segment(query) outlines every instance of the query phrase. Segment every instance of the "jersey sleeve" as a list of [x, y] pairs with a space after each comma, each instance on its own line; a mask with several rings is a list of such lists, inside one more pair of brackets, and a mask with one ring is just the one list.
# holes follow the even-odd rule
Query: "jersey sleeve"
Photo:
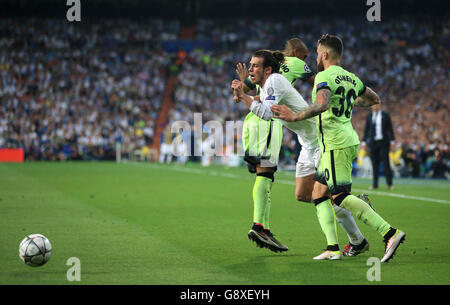
[[308, 65], [303, 61], [297, 58], [297, 64], [295, 65], [296, 69], [295, 70], [297, 78], [298, 79], [303, 81], [307, 81], [313, 74]]
[[251, 82], [250, 77], [249, 77], [245, 79], [244, 84], [251, 90], [255, 89], [256, 87], [256, 85]]
[[330, 78], [328, 74], [324, 71], [319, 73], [318, 73], [315, 78], [314, 86], [313, 91], [314, 89], [316, 93], [317, 92], [323, 89], [328, 89], [331, 91], [333, 91], [334, 87], [334, 85]]
[[355, 75], [354, 74], [354, 78], [356, 83], [355, 91], [357, 92], [357, 96], [363, 95], [366, 89], [366, 86], [364, 84], [360, 79], [360, 78]]
[[300, 79], [303, 81], [306, 81], [310, 79], [314, 74], [306, 63], [304, 63], [303, 70], [302, 74]]
[[267, 85], [265, 85], [266, 91], [267, 96], [265, 97], [265, 101], [276, 101], [277, 104], [283, 98], [286, 93], [286, 87], [289, 83], [278, 73], [269, 78], [268, 81]]
[[286, 93], [283, 82], [277, 77], [279, 76], [275, 76], [268, 79], [268, 83], [265, 85], [266, 89], [266, 95], [261, 97], [261, 102], [253, 101], [249, 109], [256, 115], [261, 118], [265, 120], [269, 120], [273, 117], [273, 113], [270, 107], [279, 103], [283, 98]]
[[302, 60], [296, 57], [287, 57], [285, 67], [282, 66], [280, 70], [286, 78], [290, 81], [293, 86], [297, 80], [307, 81], [314, 73], [312, 72], [306, 63]]

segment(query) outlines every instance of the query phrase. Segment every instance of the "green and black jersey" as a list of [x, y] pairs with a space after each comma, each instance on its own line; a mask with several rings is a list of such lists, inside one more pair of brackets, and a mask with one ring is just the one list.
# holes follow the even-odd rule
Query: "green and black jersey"
[[312, 102], [316, 103], [317, 92], [324, 89], [328, 89], [332, 92], [329, 109], [316, 117], [316, 127], [320, 145], [323, 152], [348, 147], [359, 144], [359, 138], [353, 127], [351, 122], [352, 112], [355, 100], [358, 96], [364, 93], [365, 87], [361, 80], [354, 74], [345, 70], [342, 67], [333, 65], [324, 71], [322, 71], [316, 75], [312, 95]]

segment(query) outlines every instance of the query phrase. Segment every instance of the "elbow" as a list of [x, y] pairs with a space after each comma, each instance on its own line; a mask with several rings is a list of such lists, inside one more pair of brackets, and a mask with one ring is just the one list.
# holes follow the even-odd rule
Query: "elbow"
[[320, 112], [324, 112], [328, 110], [329, 110], [329, 103], [325, 103], [327, 104], [322, 104], [320, 108], [319, 109]]
[[375, 105], [380, 104], [381, 106], [381, 100], [378, 94], [375, 93], [373, 101], [374, 106]]
[[256, 105], [250, 109], [255, 115], [264, 120], [267, 121], [271, 120], [274, 114], [273, 113], [270, 109], [271, 108], [265, 107], [266, 106], [260, 104], [256, 104]]
[[266, 111], [264, 112], [256, 111], [252, 111], [253, 113], [261, 119], [266, 121], [270, 121], [271, 120], [273, 116], [273, 112], [270, 112], [270, 113]]

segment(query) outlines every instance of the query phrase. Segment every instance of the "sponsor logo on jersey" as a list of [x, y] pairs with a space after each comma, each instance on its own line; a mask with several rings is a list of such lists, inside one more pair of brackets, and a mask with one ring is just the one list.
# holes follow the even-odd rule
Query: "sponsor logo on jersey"
[[268, 96], [264, 99], [267, 100], [275, 100], [275, 96], [269, 95], [271, 96]]

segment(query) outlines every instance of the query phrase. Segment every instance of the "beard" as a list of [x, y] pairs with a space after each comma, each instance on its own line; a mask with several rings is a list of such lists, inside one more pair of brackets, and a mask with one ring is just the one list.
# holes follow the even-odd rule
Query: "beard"
[[324, 70], [324, 67], [323, 62], [321, 59], [317, 64], [317, 68], [318, 72], [320, 72]]
[[253, 81], [252, 79], [251, 79], [254, 84], [256, 84], [261, 85], [263, 78], [263, 76], [261, 75], [254, 75]]

